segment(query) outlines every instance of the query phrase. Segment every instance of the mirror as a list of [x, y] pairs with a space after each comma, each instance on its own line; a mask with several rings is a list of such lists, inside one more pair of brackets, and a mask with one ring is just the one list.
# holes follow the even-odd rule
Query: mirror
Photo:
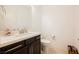
[[[16, 29], [16, 30], [24, 28], [28, 30], [30, 30], [31, 24], [31, 17], [32, 19], [31, 14], [31, 7], [28, 5], [2, 5], [4, 6], [0, 6], [0, 19], [3, 19], [0, 21], [0, 23], [1, 21], [0, 26], [3, 26], [3, 28], [9, 27], [11, 29]], [[4, 15], [5, 15], [5, 16], [4, 17]], [[2, 24], [1, 25], [1, 23], [2, 23]], [[1, 29], [1, 28], [0, 27], [0, 29]]]

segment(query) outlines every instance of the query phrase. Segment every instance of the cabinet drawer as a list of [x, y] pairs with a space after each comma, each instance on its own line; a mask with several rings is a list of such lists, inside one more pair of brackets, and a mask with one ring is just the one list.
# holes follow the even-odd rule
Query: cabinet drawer
[[37, 40], [40, 39], [40, 35], [33, 38]]
[[20, 49], [13, 53], [16, 54], [29, 54], [29, 51], [28, 46], [26, 46]]
[[0, 52], [3, 53], [12, 53], [17, 50], [25, 46], [24, 41], [20, 41], [22, 42], [18, 42], [4, 47], [0, 48]]
[[22, 48], [24, 46], [21, 45], [19, 45], [15, 47], [7, 50], [3, 53], [7, 54], [6, 53], [8, 54], [9, 52], [9, 54], [13, 53], [18, 50]]
[[40, 35], [33, 37], [26, 40], [25, 43], [26, 45], [30, 44], [36, 40], [38, 40], [39, 39], [40, 41]]

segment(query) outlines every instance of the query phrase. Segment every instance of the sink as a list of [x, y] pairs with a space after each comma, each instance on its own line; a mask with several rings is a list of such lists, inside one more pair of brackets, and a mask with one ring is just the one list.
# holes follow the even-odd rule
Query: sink
[[28, 35], [32, 33], [24, 33], [22, 34], [17, 34], [9, 36], [0, 36], [0, 44], [2, 44], [13, 41], [22, 39], [30, 36]]
[[23, 40], [27, 39], [34, 36], [40, 34], [38, 33], [30, 32], [28, 33], [16, 34], [15, 35], [7, 36], [0, 36], [0, 44], [3, 45], [1, 44], [6, 44], [11, 43], [9, 44], [13, 43]]
[[13, 36], [3, 36], [1, 37], [0, 38], [0, 44], [2, 44], [8, 42], [15, 40], [17, 39]]

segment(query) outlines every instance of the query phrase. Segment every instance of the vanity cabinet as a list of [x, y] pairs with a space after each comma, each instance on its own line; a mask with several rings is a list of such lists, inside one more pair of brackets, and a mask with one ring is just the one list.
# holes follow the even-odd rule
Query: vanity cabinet
[[40, 54], [41, 51], [39, 50], [41, 49], [40, 46], [40, 35], [36, 36], [35, 36], [31, 38], [23, 40], [24, 41], [17, 42], [4, 47], [1, 47], [0, 49], [0, 53], [3, 54]]

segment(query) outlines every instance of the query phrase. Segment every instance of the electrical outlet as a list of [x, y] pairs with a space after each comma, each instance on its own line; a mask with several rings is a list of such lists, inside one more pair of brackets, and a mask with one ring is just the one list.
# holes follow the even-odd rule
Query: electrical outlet
[[55, 35], [54, 34], [53, 39], [55, 39]]
[[79, 42], [79, 37], [78, 40]]

